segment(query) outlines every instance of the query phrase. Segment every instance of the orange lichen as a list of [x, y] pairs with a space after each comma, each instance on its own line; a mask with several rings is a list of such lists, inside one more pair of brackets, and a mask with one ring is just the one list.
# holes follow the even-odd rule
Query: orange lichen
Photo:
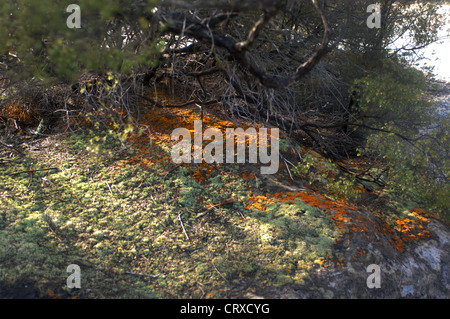
[[[249, 195], [246, 207], [248, 209], [255, 209], [263, 212], [267, 210], [267, 204], [281, 202], [293, 203], [294, 199], [300, 199], [307, 205], [323, 209], [337, 225], [335, 226], [344, 233], [355, 233], [365, 237], [369, 240], [375, 240], [374, 232], [382, 233], [388, 236], [388, 240], [395, 249], [403, 251], [407, 240], [423, 238], [431, 235], [428, 231], [424, 230], [424, 224], [430, 222], [424, 209], [414, 208], [411, 212], [414, 217], [389, 221], [379, 213], [372, 212], [378, 219], [376, 224], [370, 217], [357, 214], [358, 208], [351, 205], [344, 200], [332, 200], [327, 198], [317, 190], [313, 192], [287, 192], [262, 195]], [[137, 155], [124, 163], [144, 166], [159, 165], [166, 167], [174, 166], [169, 155], [163, 148], [174, 143], [171, 139], [171, 134], [175, 128], [185, 128], [189, 130], [193, 138], [195, 120], [201, 120], [199, 109], [180, 108], [174, 107], [163, 108], [146, 105], [146, 111], [140, 121], [139, 126], [127, 139], [139, 150]], [[211, 127], [218, 128], [225, 137], [226, 128], [237, 128], [234, 123], [204, 114], [202, 121], [202, 132]], [[192, 168], [192, 176], [198, 183], [203, 183], [208, 180], [214, 167], [203, 162], [195, 166], [183, 164]], [[186, 101], [177, 101], [163, 92], [156, 92], [152, 98], [166, 104], [182, 104]], [[319, 159], [318, 168], [322, 167], [321, 163], [322, 157], [311, 149], [305, 148], [300, 150], [301, 155], [309, 154], [315, 158]], [[240, 176], [247, 181], [255, 178], [254, 174], [249, 171], [243, 171]], [[245, 142], [246, 146], [254, 142], [259, 148], [259, 139], [253, 142], [246, 137]], [[366, 192], [363, 186], [355, 187], [355, 191], [362, 193]], [[355, 256], [364, 256], [365, 251], [356, 251]], [[330, 170], [330, 176], [334, 177], [338, 174]], [[268, 140], [270, 140], [271, 130], [267, 130]], [[350, 161], [346, 164], [354, 166], [354, 162]], [[241, 125], [245, 131], [249, 126]], [[261, 126], [252, 126], [256, 129]], [[320, 265], [327, 264], [323, 261]], [[238, 142], [235, 136], [235, 144]], [[343, 264], [340, 260], [338, 264]]]
[[199, 183], [203, 183], [208, 179], [209, 179], [211, 172], [214, 168], [213, 166], [205, 163], [201, 163], [197, 168], [197, 169], [193, 175], [194, 180], [195, 180]]
[[[321, 195], [316, 193], [294, 192], [287, 192], [283, 193], [276, 193], [265, 196], [248, 196], [249, 203], [247, 209], [254, 208], [265, 212], [268, 203], [275, 202], [292, 202], [297, 198], [303, 200], [307, 205], [324, 209], [336, 223], [336, 227], [346, 233], [358, 233], [365, 237], [370, 241], [376, 240], [374, 232], [382, 232], [387, 236], [391, 245], [400, 252], [404, 251], [407, 240], [425, 238], [431, 235], [429, 231], [424, 230], [424, 224], [429, 222], [428, 218], [421, 216], [426, 213], [421, 209], [416, 208], [411, 211], [415, 218], [406, 218], [396, 220], [393, 226], [383, 218], [381, 214], [375, 212], [374, 215], [379, 218], [379, 222], [376, 223], [368, 217], [355, 214], [358, 210], [344, 201], [336, 201], [330, 200]], [[354, 256], [364, 256], [366, 252], [357, 250]]]
[[[171, 139], [171, 135], [174, 130], [178, 128], [184, 128], [191, 132], [191, 138], [193, 141], [196, 127], [193, 122], [201, 120], [202, 134], [209, 128], [214, 128], [219, 130], [226, 138], [226, 130], [232, 128], [237, 128], [235, 124], [229, 121], [226, 121], [212, 115], [201, 114], [197, 108], [190, 108], [170, 107], [164, 108], [147, 105], [145, 112], [139, 122], [133, 133], [128, 137], [128, 141], [135, 145], [138, 151], [138, 155], [129, 160], [126, 164], [138, 164], [144, 166], [154, 165], [162, 160], [165, 166], [170, 155], [166, 152], [162, 152], [162, 148], [177, 143]], [[260, 139], [252, 135], [247, 135], [244, 142], [246, 147], [252, 144], [259, 148]], [[158, 91], [158, 102], [165, 98], [165, 92]], [[202, 180], [201, 171], [196, 171], [195, 179]], [[182, 105], [184, 102], [170, 98], [165, 100], [169, 102], [177, 102]], [[243, 178], [250, 179], [254, 178], [252, 173], [246, 173]], [[242, 124], [241, 128], [245, 131], [251, 126]], [[261, 125], [251, 125], [257, 132]], [[271, 130], [267, 130], [268, 142], [271, 136]], [[234, 140], [235, 148], [239, 140], [236, 135]], [[211, 141], [203, 139], [203, 146]]]
[[241, 175], [242, 178], [246, 180], [251, 180], [255, 178], [254, 174], [250, 172], [246, 171], [248, 172], [243, 172]]
[[[23, 123], [28, 125], [35, 124], [35, 122], [39, 120], [40, 116], [39, 115], [39, 108], [36, 104], [30, 97], [22, 101], [13, 101], [8, 104], [3, 105], [0, 111], [0, 115], [4, 116], [8, 118], [12, 121], [19, 121]], [[16, 123], [12, 123], [9, 125], [18, 127]]]
[[268, 201], [266, 196], [249, 196], [248, 201], [249, 199], [249, 203], [246, 207], [246, 209], [256, 208], [257, 210], [264, 211], [266, 210]]
[[410, 211], [414, 216], [416, 218], [412, 219], [408, 218], [400, 219], [396, 221], [396, 228], [398, 232], [399, 232], [406, 238], [416, 239], [430, 237], [431, 235], [429, 231], [423, 229], [425, 224], [429, 222], [429, 219], [420, 215], [427, 213], [422, 209], [416, 208]]

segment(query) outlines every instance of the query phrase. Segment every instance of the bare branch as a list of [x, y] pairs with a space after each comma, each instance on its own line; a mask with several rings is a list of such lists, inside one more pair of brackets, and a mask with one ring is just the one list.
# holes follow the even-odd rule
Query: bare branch
[[236, 49], [239, 51], [248, 50], [258, 36], [264, 26], [277, 14], [278, 10], [278, 9], [269, 13], [265, 13], [261, 19], [257, 21], [253, 28], [251, 29], [249, 33], [246, 41], [243, 41], [235, 44]]
[[329, 51], [329, 35], [330, 31], [327, 18], [323, 10], [317, 0], [312, 0], [317, 11], [321, 17], [324, 28], [324, 33], [321, 45], [308, 60], [298, 67], [295, 73], [289, 76], [276, 76], [269, 74], [262, 68], [258, 66], [252, 58], [248, 50], [249, 46], [253, 43], [263, 27], [276, 15], [277, 9], [265, 15], [257, 22], [249, 33], [246, 41], [236, 43], [229, 37], [217, 34], [203, 24], [198, 23], [186, 25], [186, 21], [174, 21], [167, 18], [164, 20], [167, 24], [167, 30], [174, 33], [181, 34], [192, 37], [200, 41], [211, 41], [215, 45], [225, 49], [242, 65], [248, 69], [250, 73], [258, 79], [262, 85], [268, 88], [281, 88], [286, 87], [298, 81], [312, 70], [318, 63]]

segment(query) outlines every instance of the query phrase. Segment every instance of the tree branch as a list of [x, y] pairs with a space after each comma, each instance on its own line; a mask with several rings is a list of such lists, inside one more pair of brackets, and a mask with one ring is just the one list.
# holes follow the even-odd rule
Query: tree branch
[[240, 42], [236, 43], [235, 46], [238, 51], [248, 50], [258, 36], [264, 26], [277, 14], [278, 10], [278, 9], [275, 10], [269, 13], [264, 13], [264, 14], [256, 23], [250, 31], [248, 35], [247, 40]]
[[318, 0], [312, 0], [313, 3], [318, 13], [321, 17], [324, 28], [324, 35], [320, 46], [309, 59], [297, 68], [295, 73], [289, 76], [276, 76], [268, 74], [265, 70], [259, 67], [252, 58], [248, 50], [264, 26], [274, 17], [278, 10], [278, 7], [270, 13], [264, 15], [253, 27], [249, 33], [246, 41], [240, 42], [235, 42], [229, 37], [216, 34], [206, 25], [199, 23], [186, 25], [186, 21], [175, 21], [168, 18], [164, 19], [167, 27], [167, 31], [192, 37], [200, 41], [212, 42], [216, 46], [226, 49], [240, 64], [247, 68], [249, 72], [259, 80], [262, 85], [268, 88], [281, 88], [286, 87], [298, 81], [311, 71], [317, 64], [330, 50], [329, 46], [328, 48], [330, 31], [328, 21], [323, 9], [319, 5]]

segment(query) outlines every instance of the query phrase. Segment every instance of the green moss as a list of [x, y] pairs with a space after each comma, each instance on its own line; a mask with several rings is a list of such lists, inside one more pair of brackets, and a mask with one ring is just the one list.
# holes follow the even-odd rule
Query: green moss
[[[44, 295], [49, 289], [68, 292], [64, 283], [66, 278], [65, 267], [73, 263], [80, 263], [84, 280], [83, 291], [90, 290], [84, 297], [183, 297], [187, 296], [197, 298], [209, 296], [227, 297], [226, 288], [231, 282], [240, 285], [245, 282], [261, 289], [293, 283], [304, 284], [309, 280], [309, 271], [316, 260], [329, 257], [341, 233], [329, 215], [321, 209], [307, 205], [301, 200], [268, 204], [266, 211], [245, 208], [250, 190], [257, 191], [262, 181], [244, 180], [238, 175], [240, 165], [225, 165], [220, 169], [213, 169], [201, 184], [191, 178], [197, 167], [179, 167], [167, 174], [169, 168], [156, 169], [125, 165], [116, 159], [97, 157], [87, 154], [85, 148], [92, 134], [74, 135], [51, 155], [18, 159], [8, 166], [1, 166], [0, 201], [0, 272], [2, 277], [14, 282], [30, 274], [40, 284]], [[29, 174], [11, 176], [11, 173], [28, 169], [31, 162], [37, 167], [59, 166], [60, 171], [43, 172], [31, 180]], [[54, 186], [42, 184], [42, 176], [54, 182]], [[332, 291], [323, 291], [323, 297], [333, 297]], [[152, 280], [144, 275], [161, 275]], [[398, 212], [399, 206], [391, 208]]]

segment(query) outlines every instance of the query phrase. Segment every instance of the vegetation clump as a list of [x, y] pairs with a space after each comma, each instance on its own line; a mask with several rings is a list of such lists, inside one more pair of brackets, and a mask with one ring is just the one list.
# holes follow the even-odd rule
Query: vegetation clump
[[[368, 243], [402, 254], [412, 242], [432, 237], [427, 225], [432, 218], [448, 219], [448, 117], [437, 114], [435, 104], [430, 95], [430, 77], [414, 69], [406, 54], [435, 41], [442, 21], [432, 1], [418, 1], [412, 10], [410, 1], [384, 1], [379, 5], [383, 23], [380, 29], [361, 28], [370, 0], [358, 0], [351, 6], [345, 1], [245, 1], [232, 4], [221, 1], [186, 3], [182, 1], [81, 1], [83, 27], [79, 30], [67, 29], [60, 2], [22, 0], [0, 3], [0, 143], [0, 286], [8, 287], [1, 297], [15, 296], [16, 287], [30, 286], [34, 297], [91, 298], [241, 298], [249, 292], [271, 293], [286, 286], [307, 287], [316, 273], [345, 266], [354, 260], [369, 260]], [[280, 164], [278, 173], [268, 176], [259, 173], [262, 163], [174, 163], [171, 157], [173, 129], [184, 128], [193, 133], [195, 120], [224, 132], [228, 128], [279, 128]], [[67, 265], [78, 264], [82, 272], [82, 289], [67, 288]], [[410, 31], [412, 45], [392, 52], [390, 42]], [[324, 297], [336, 297], [333, 291], [321, 287], [316, 290]], [[29, 25], [42, 25], [38, 33]]]

